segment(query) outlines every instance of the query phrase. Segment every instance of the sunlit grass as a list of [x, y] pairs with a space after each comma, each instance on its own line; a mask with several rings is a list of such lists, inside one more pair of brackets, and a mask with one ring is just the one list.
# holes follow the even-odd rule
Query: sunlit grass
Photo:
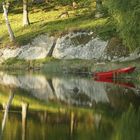
[[[95, 9], [94, 8], [89, 10], [89, 7], [80, 8], [75, 10], [73, 9], [69, 6], [54, 6], [51, 10], [47, 7], [37, 7], [31, 6], [29, 12], [30, 26], [26, 27], [22, 27], [22, 7], [18, 8], [18, 10], [14, 9], [11, 9], [11, 13], [9, 10], [9, 19], [12, 28], [16, 37], [16, 42], [17, 40], [18, 45], [23, 45], [28, 43], [35, 37], [40, 34], [47, 33], [53, 35], [58, 35], [63, 32], [67, 32], [73, 30], [90, 29], [99, 32], [99, 31], [101, 27], [103, 32], [109, 31], [103, 29], [102, 27], [108, 28], [107, 24], [108, 20], [108, 18], [96, 19], [94, 17], [94, 13]], [[0, 37], [1, 35], [1, 44], [0, 46], [3, 47], [9, 44], [9, 38], [3, 15], [4, 14], [0, 13], [0, 18], [2, 19], [1, 24]], [[68, 11], [69, 13], [69, 19], [68, 17], [64, 18], [58, 18], [58, 17], [63, 11]], [[18, 13], [15, 12], [19, 11], [18, 12]], [[108, 29], [111, 30], [111, 29], [112, 28]]]

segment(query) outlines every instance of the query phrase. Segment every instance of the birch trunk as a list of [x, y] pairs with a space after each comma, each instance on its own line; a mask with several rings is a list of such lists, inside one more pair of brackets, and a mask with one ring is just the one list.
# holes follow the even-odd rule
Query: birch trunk
[[23, 26], [27, 26], [31, 23], [29, 23], [28, 10], [28, 0], [23, 0]]
[[95, 17], [99, 18], [103, 16], [103, 9], [102, 0], [96, 0], [96, 12]]
[[7, 4], [3, 3], [3, 7], [4, 15], [5, 20], [8, 31], [9, 35], [11, 41], [14, 42], [15, 41], [15, 37], [13, 32], [8, 18], [8, 14], [7, 10], [6, 5]]
[[102, 0], [96, 0], [96, 10], [98, 11], [102, 11], [103, 6], [102, 5]]

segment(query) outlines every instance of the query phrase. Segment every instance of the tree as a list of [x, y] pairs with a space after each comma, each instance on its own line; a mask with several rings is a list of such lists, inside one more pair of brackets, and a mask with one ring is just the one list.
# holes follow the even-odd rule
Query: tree
[[139, 48], [140, 44], [140, 22], [139, 18], [140, 12], [140, 1], [138, 0], [106, 0], [106, 6], [107, 6], [109, 10], [108, 10], [113, 19], [114, 23], [120, 38], [123, 40], [123, 44], [128, 47], [129, 47], [129, 49], [133, 51], [135, 48]]
[[4, 1], [2, 4], [3, 6], [4, 16], [6, 24], [8, 30], [9, 36], [11, 41], [14, 42], [15, 41], [15, 37], [10, 24], [8, 17], [8, 12], [6, 7], [6, 3]]
[[28, 26], [30, 24], [28, 14], [28, 0], [23, 0], [23, 26]]
[[102, 17], [103, 15], [103, 9], [102, 0], [96, 0], [96, 10], [95, 17], [98, 18]]

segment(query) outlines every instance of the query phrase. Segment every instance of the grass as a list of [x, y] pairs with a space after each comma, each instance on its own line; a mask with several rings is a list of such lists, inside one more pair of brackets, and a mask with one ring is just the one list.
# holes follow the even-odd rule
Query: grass
[[[94, 18], [95, 8], [93, 7], [92, 11], [91, 9], [91, 5], [89, 5], [85, 7], [79, 7], [78, 9], [74, 9], [70, 6], [55, 6], [52, 4], [43, 4], [38, 6], [34, 5], [30, 6], [29, 14], [29, 18], [31, 23], [29, 27], [23, 27], [22, 24], [22, 6], [18, 6], [12, 7], [9, 11], [9, 19], [12, 28], [16, 37], [16, 44], [20, 46], [20, 45], [24, 45], [28, 43], [34, 38], [40, 34], [48, 33], [48, 34], [56, 36], [59, 36], [60, 34], [75, 30], [92, 30], [103, 37], [105, 39], [106, 39], [114, 33], [114, 29], [112, 23], [108, 17], [97, 19]], [[1, 20], [1, 24], [0, 37], [1, 37], [0, 42], [0, 47], [4, 47], [8, 45], [14, 45], [10, 43], [8, 34], [4, 19], [2, 13], [0, 13]], [[69, 18], [67, 17], [62, 19], [57, 17], [64, 11], [68, 11], [69, 13]]]
[[10, 58], [6, 60], [1, 64], [0, 65], [0, 69], [3, 70], [12, 70], [10, 69], [15, 70], [26, 70], [35, 69], [39, 68], [37, 69], [43, 68], [41, 67], [45, 65], [44, 64], [51, 62], [59, 61], [51, 57], [47, 57], [47, 58], [35, 60], [30, 60], [30, 61], [22, 59], [14, 58]]
[[55, 75], [63, 75], [66, 73], [71, 74], [76, 76], [77, 74], [79, 77], [82, 72], [85, 72], [85, 76], [92, 76], [87, 74], [91, 72], [107, 71], [111, 70], [125, 67], [134, 66], [136, 67], [136, 69], [133, 74], [122, 75], [122, 77], [135, 79], [139, 81], [140, 79], [140, 75], [139, 71], [140, 65], [138, 64], [139, 60], [125, 62], [119, 63], [121, 62], [112, 62], [96, 63], [96, 61], [94, 60], [81, 60], [83, 59], [62, 60], [56, 59], [52, 57], [47, 57], [47, 58], [36, 60], [29, 61], [21, 59], [22, 60], [15, 58], [11, 58], [6, 60], [1, 64], [0, 65], [0, 70], [3, 70], [12, 73], [27, 73], [25, 72], [43, 73], [51, 75], [57, 74]]

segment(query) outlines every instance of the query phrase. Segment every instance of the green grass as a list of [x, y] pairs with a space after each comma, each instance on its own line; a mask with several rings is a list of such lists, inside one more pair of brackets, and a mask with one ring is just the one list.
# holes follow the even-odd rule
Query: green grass
[[11, 73], [11, 72], [15, 71], [17, 73], [24, 73], [29, 71], [38, 72], [38, 71], [41, 72], [48, 74], [56, 74], [61, 75], [65, 73], [77, 74], [75, 73], [80, 72], [89, 72], [93, 71], [94, 65], [95, 65], [95, 61], [93, 60], [83, 60], [79, 59], [67, 60], [59, 60], [52, 57], [48, 57], [44, 59], [35, 60], [31, 60], [29, 61], [21, 59], [22, 60], [15, 58], [11, 58], [6, 60], [1, 64], [0, 65], [0, 70], [3, 70]]
[[[136, 70], [132, 74], [120, 75], [124, 78], [131, 78], [139, 81], [140, 79], [140, 75], [139, 71], [140, 65], [138, 64], [139, 60], [124, 62], [120, 63], [116, 62], [112, 63], [113, 62], [96, 63], [96, 61], [92, 60], [73, 59], [71, 60], [59, 60], [52, 57], [47, 57], [47, 58], [36, 60], [29, 61], [21, 59], [22, 60], [15, 58], [11, 58], [6, 60], [1, 64], [0, 65], [0, 70], [3, 70], [8, 72], [9, 73], [27, 73], [25, 72], [43, 73], [51, 75], [57, 74], [55, 75], [63, 75], [66, 73], [71, 74], [76, 76], [77, 75], [80, 76], [80, 73], [84, 72], [88, 75], [84, 74], [89, 77], [92, 76], [87, 74], [89, 73], [87, 72], [91, 72], [106, 71], [116, 69], [131, 66], [136, 66]], [[79, 72], [79, 75], [78, 74]]]
[[46, 63], [58, 61], [59, 60], [57, 60], [52, 57], [47, 57], [47, 58], [35, 60], [30, 60], [30, 61], [22, 59], [14, 58], [10, 58], [6, 60], [1, 64], [0, 65], [0, 69], [3, 70], [12, 70], [10, 69], [15, 70], [27, 70], [37, 68], [39, 69], [43, 67]]
[[[75, 30], [92, 30], [106, 39], [106, 38], [110, 36], [114, 33], [114, 29], [112, 23], [108, 17], [105, 17], [100, 19], [96, 19], [94, 18], [95, 8], [92, 9], [90, 4], [86, 7], [81, 7], [75, 10], [73, 9], [69, 6], [56, 6], [48, 4], [44, 4], [40, 6], [34, 5], [30, 6], [29, 14], [29, 18], [31, 23], [29, 27], [23, 27], [22, 24], [22, 6], [12, 7], [9, 11], [9, 19], [12, 28], [16, 37], [16, 44], [20, 46], [28, 43], [34, 38], [40, 34], [48, 33], [48, 34], [56, 36], [59, 36], [60, 34]], [[0, 45], [1, 47], [5, 47], [7, 45], [14, 45], [10, 43], [8, 34], [4, 19], [2, 13], [0, 13], [1, 20], [1, 24], [0, 37], [1, 35]], [[64, 11], [68, 11], [70, 16], [68, 19], [67, 17], [62, 19], [57, 17]], [[48, 6], [46, 5], [50, 5], [50, 7]]]

